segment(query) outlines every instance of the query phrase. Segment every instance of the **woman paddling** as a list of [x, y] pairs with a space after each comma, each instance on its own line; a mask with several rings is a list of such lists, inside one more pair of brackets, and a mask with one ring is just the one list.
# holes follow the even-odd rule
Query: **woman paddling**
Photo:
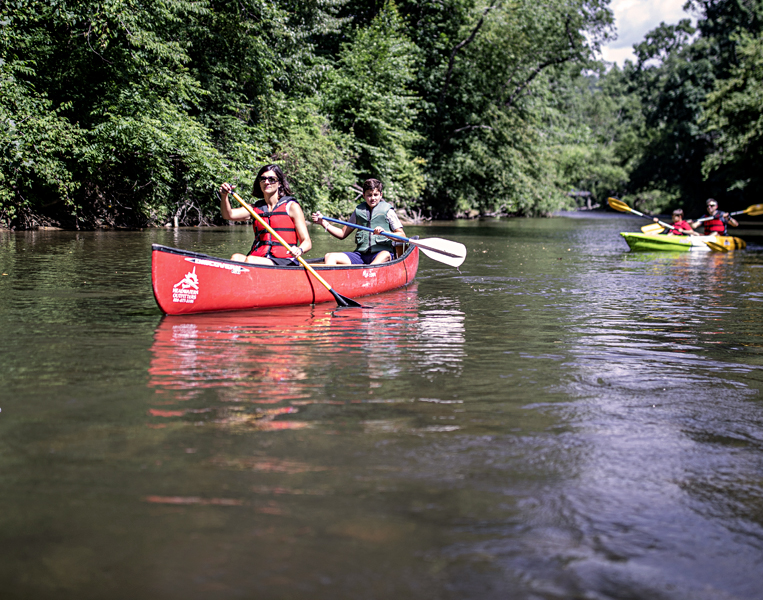
[[[279, 165], [271, 164], [261, 168], [254, 183], [253, 196], [262, 199], [253, 204], [253, 210], [267, 222], [291, 246], [289, 251], [269, 234], [265, 228], [256, 220], [253, 225], [255, 240], [248, 255], [237, 253], [232, 255], [231, 260], [256, 264], [289, 266], [299, 264], [295, 258], [309, 251], [312, 245], [301, 206], [291, 194], [290, 187]], [[223, 183], [220, 188], [221, 202], [221, 212], [224, 219], [235, 221], [245, 221], [252, 217], [244, 207], [232, 208], [228, 197], [234, 187], [227, 183]]]

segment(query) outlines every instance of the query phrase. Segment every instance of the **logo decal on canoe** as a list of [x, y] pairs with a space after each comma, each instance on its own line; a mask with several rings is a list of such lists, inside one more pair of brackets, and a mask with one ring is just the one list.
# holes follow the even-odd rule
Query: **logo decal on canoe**
[[184, 278], [173, 286], [173, 302], [178, 303], [194, 303], [199, 291], [199, 281], [194, 266], [193, 271], [185, 274]]
[[365, 269], [362, 271], [362, 275], [366, 281], [362, 283], [361, 287], [366, 288], [373, 286], [373, 281], [370, 281], [377, 277], [377, 272], [373, 269]]
[[233, 274], [238, 275], [249, 271], [249, 269], [243, 267], [235, 264], [231, 264], [213, 261], [213, 260], [193, 258], [186, 258], [185, 260], [192, 263], [207, 266], [229, 270]]

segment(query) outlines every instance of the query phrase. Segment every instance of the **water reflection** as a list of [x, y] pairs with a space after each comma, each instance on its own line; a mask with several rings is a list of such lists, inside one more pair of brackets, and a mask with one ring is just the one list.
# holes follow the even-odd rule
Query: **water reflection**
[[154, 427], [165, 427], [168, 419], [186, 422], [210, 422], [227, 428], [267, 430], [306, 428], [316, 422], [304, 414], [303, 407], [311, 405], [342, 405], [348, 402], [400, 401], [400, 398], [385, 398], [378, 388], [405, 373], [417, 373], [429, 377], [448, 372], [459, 375], [464, 357], [465, 334], [464, 315], [455, 299], [435, 306], [422, 305], [414, 286], [377, 297], [367, 310], [338, 310], [333, 306], [299, 307], [243, 312], [164, 317], [155, 331], [148, 385], [156, 391], [148, 413]]

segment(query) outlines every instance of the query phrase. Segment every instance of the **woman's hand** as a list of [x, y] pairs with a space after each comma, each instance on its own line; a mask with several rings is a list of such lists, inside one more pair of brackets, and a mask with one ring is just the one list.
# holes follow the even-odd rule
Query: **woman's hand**
[[321, 213], [319, 212], [316, 212], [312, 213], [311, 218], [312, 222], [323, 226], [324, 225], [323, 221], [323, 217]]
[[295, 258], [300, 256], [304, 253], [301, 247], [299, 246], [291, 246], [290, 249], [291, 254], [292, 254]]
[[226, 182], [221, 184], [220, 190], [220, 194], [225, 198], [228, 194], [232, 193], [235, 187], [230, 184]]
[[383, 227], [379, 226], [378, 226], [374, 229], [373, 233], [376, 235], [380, 235], [385, 231]]

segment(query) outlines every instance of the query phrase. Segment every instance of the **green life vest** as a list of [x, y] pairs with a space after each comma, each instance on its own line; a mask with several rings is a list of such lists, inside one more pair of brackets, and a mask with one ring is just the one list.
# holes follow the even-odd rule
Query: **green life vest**
[[[364, 202], [358, 205], [354, 212], [355, 218], [355, 222], [359, 225], [374, 229], [380, 225], [386, 231], [392, 233], [386, 217], [387, 212], [393, 207], [383, 200], [373, 209], [373, 215], [367, 204]], [[356, 229], [355, 238], [357, 246], [355, 251], [363, 254], [368, 253], [374, 253], [385, 250], [393, 253], [393, 244], [391, 239], [381, 235], [376, 235], [371, 232]]]

